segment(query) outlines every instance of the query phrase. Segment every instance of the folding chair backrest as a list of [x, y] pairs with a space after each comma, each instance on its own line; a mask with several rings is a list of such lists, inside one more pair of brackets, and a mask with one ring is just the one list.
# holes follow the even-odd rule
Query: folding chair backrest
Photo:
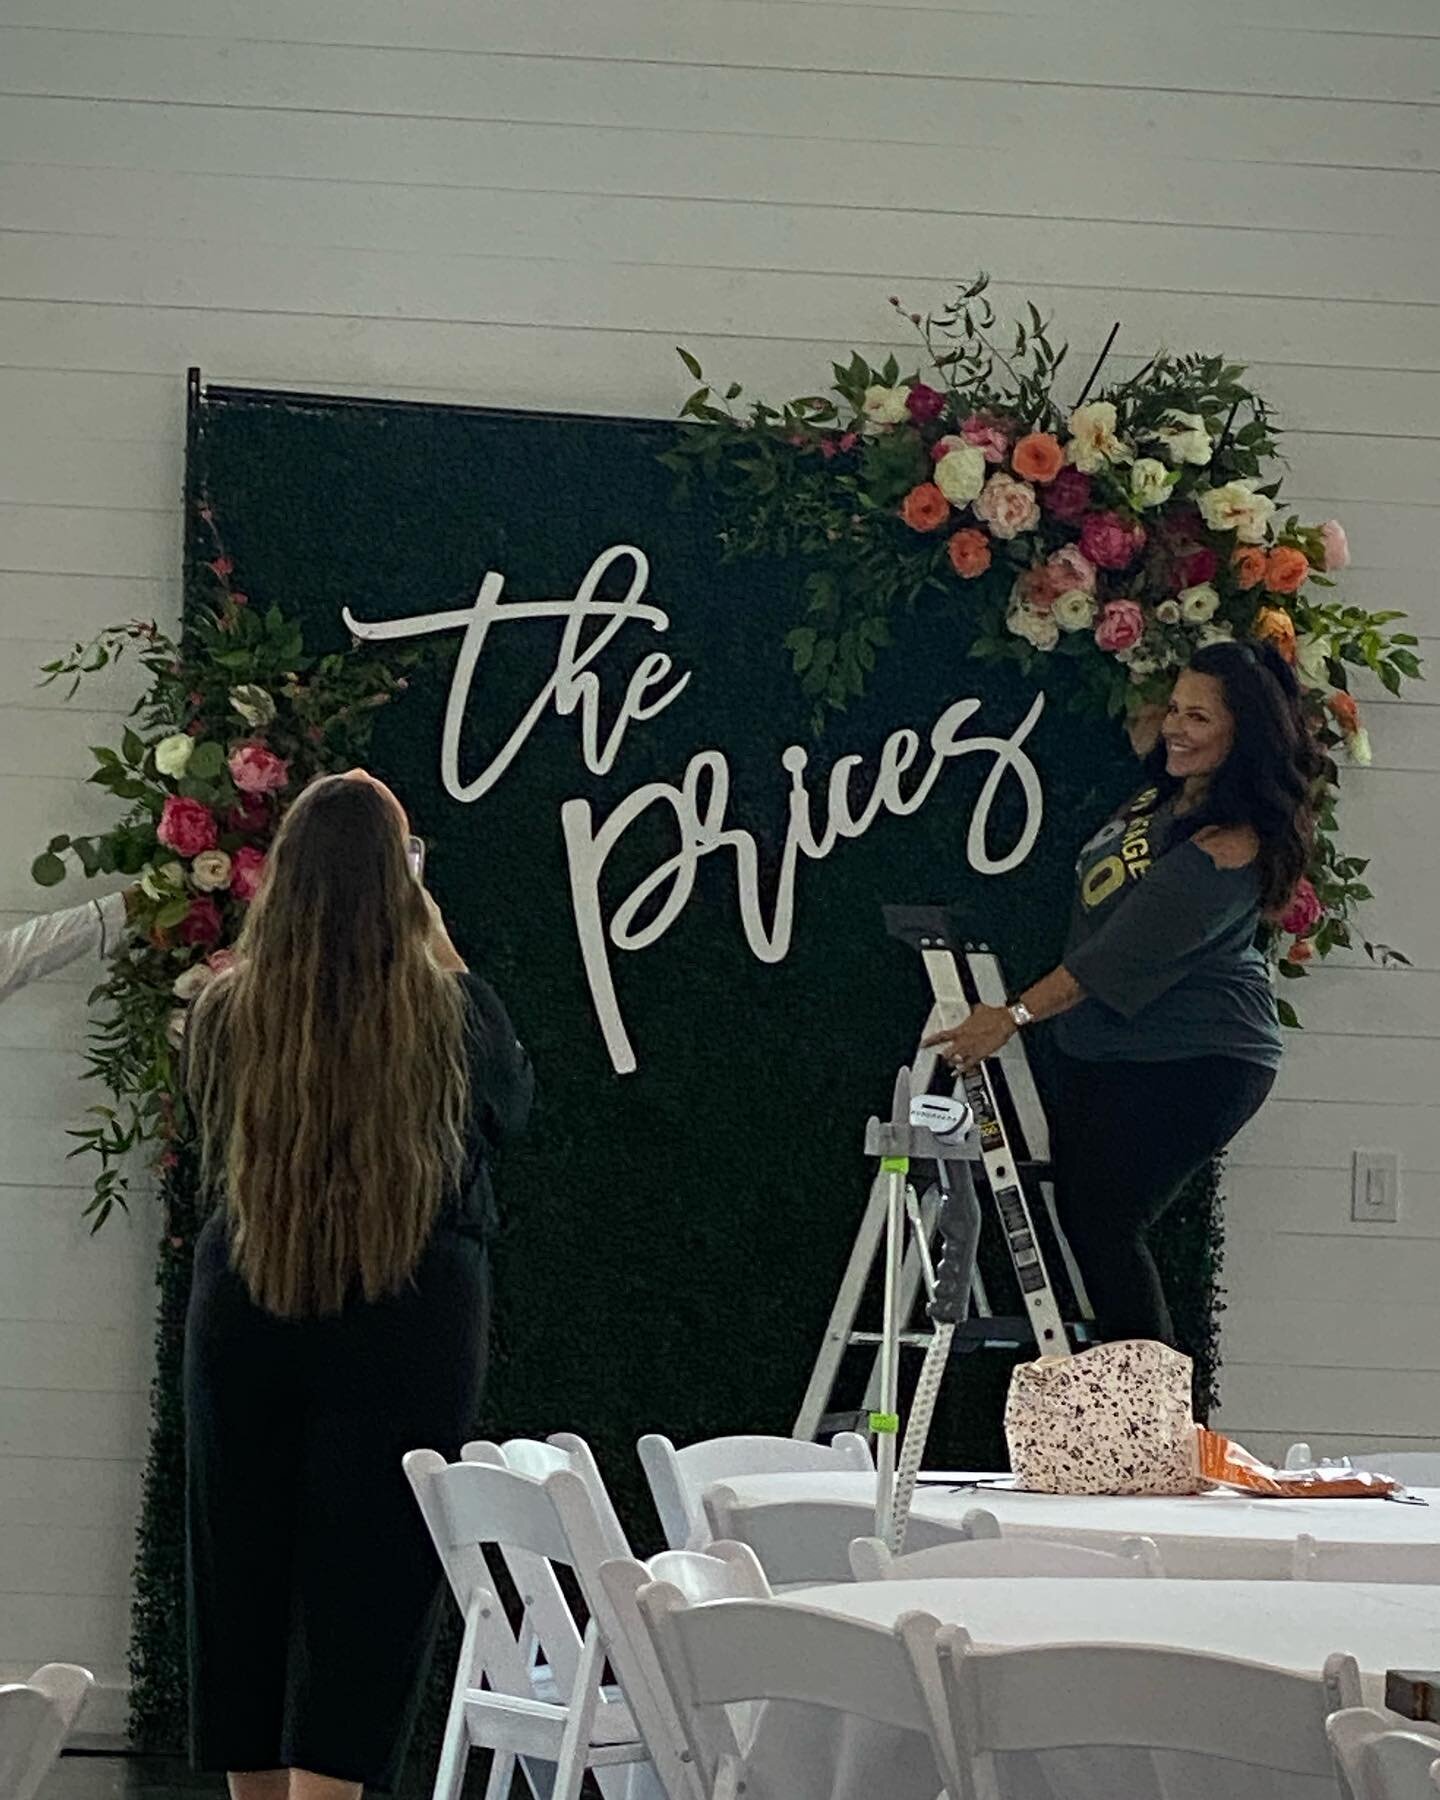
[[0, 1685], [0, 1793], [8, 1800], [33, 1800], [66, 1743], [94, 1677], [76, 1665], [52, 1664], [43, 1666], [25, 1682]]
[[1159, 1553], [1151, 1540], [1128, 1539], [1113, 1549], [1093, 1548], [1030, 1533], [953, 1542], [892, 1557], [881, 1539], [857, 1539], [850, 1547], [851, 1568], [857, 1580], [946, 1578], [1056, 1577], [1061, 1578], [1136, 1578], [1160, 1574]]
[[[755, 1551], [773, 1587], [815, 1584], [851, 1580], [850, 1545], [856, 1539], [874, 1534], [875, 1508], [859, 1502], [798, 1500], [741, 1502], [733, 1490], [720, 1483], [706, 1493], [704, 1505], [713, 1539], [746, 1543]], [[963, 1534], [964, 1525], [911, 1517], [906, 1540], [918, 1550], [953, 1541]]]
[[686, 1548], [705, 1524], [702, 1502], [705, 1489], [714, 1483], [748, 1475], [794, 1473], [872, 1472], [874, 1465], [868, 1442], [856, 1432], [838, 1433], [829, 1446], [788, 1438], [755, 1435], [714, 1438], [678, 1450], [668, 1438], [652, 1434], [641, 1438], [636, 1446], [669, 1547]]
[[1440, 1768], [1440, 1727], [1419, 1723], [1398, 1727], [1394, 1715], [1361, 1706], [1332, 1714], [1326, 1724], [1330, 1743], [1353, 1800], [1432, 1800], [1440, 1780], [1432, 1781], [1432, 1772]]
[[576, 1434], [553, 1434], [548, 1440], [510, 1439], [499, 1445], [482, 1439], [463, 1446], [462, 1461], [493, 1461], [541, 1481], [555, 1472], [567, 1471], [579, 1476], [591, 1493], [606, 1539], [608, 1556], [630, 1556], [629, 1542], [599, 1467], [587, 1442]]
[[1109, 1748], [1175, 1752], [1216, 1759], [1218, 1792], [1224, 1791], [1223, 1764], [1333, 1781], [1333, 1765], [1325, 1728], [1329, 1713], [1359, 1700], [1359, 1671], [1351, 1658], [1331, 1657], [1322, 1676], [1308, 1677], [1230, 1658], [1143, 1647], [1084, 1645], [977, 1653], [961, 1627], [942, 1628], [937, 1647], [950, 1721], [962, 1759], [1000, 1753]]
[[1323, 1580], [1366, 1583], [1440, 1584], [1440, 1543], [1373, 1543], [1317, 1542], [1313, 1535], [1301, 1533], [1294, 1543], [1292, 1574], [1296, 1580]]

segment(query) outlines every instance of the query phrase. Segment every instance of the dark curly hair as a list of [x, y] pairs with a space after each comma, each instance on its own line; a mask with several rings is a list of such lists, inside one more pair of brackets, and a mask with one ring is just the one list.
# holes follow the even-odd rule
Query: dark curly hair
[[[1235, 727], [1234, 743], [1224, 763], [1212, 773], [1202, 804], [1176, 821], [1176, 843], [1208, 827], [1248, 826], [1256, 832], [1260, 846], [1257, 860], [1263, 912], [1272, 917], [1285, 909], [1309, 863], [1314, 835], [1314, 803], [1324, 760], [1303, 716], [1300, 688], [1293, 669], [1270, 643], [1221, 641], [1198, 649], [1188, 665], [1192, 672], [1219, 680]], [[1164, 798], [1176, 792], [1182, 784], [1166, 772], [1163, 741], [1147, 759], [1146, 769]]]

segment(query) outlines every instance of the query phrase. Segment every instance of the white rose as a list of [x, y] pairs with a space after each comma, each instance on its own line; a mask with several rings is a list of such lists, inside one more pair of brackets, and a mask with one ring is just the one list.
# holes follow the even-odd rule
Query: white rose
[[271, 694], [263, 687], [256, 684], [243, 684], [230, 690], [229, 698], [232, 709], [254, 729], [261, 730], [273, 722], [276, 716], [276, 706]]
[[1199, 634], [1198, 643], [1201, 648], [1217, 643], [1233, 641], [1234, 634], [1232, 626], [1227, 621], [1219, 620], [1207, 624]]
[[1219, 606], [1219, 594], [1210, 583], [1203, 583], [1186, 588], [1180, 592], [1178, 599], [1181, 615], [1186, 622], [1192, 624], [1205, 624], [1213, 618]]
[[1115, 434], [1117, 415], [1115, 406], [1108, 402], [1092, 402], [1073, 411], [1068, 422], [1071, 439], [1067, 447], [1067, 460], [1083, 472], [1093, 473], [1109, 463], [1129, 462], [1133, 453]]
[[1053, 603], [1051, 615], [1061, 630], [1068, 633], [1088, 630], [1093, 624], [1097, 609], [1097, 604], [1093, 595], [1081, 589], [1071, 589], [1060, 594]]
[[141, 874], [139, 884], [146, 895], [157, 902], [172, 898], [184, 889], [185, 872], [182, 864], [177, 861], [170, 861], [164, 864], [148, 866]]
[[1211, 442], [1203, 418], [1198, 414], [1170, 411], [1151, 434], [1161, 442], [1172, 465], [1187, 463], [1198, 466], [1209, 464], [1212, 452]]
[[199, 853], [191, 864], [191, 881], [196, 888], [206, 893], [228, 887], [231, 875], [231, 857], [217, 848]]
[[1151, 458], [1141, 458], [1135, 462], [1131, 474], [1131, 499], [1138, 508], [1154, 507], [1165, 502], [1175, 482], [1161, 461]]
[[215, 972], [208, 968], [204, 962], [200, 962], [183, 971], [172, 984], [172, 994], [183, 1002], [188, 1002], [197, 996], [215, 977]]
[[1137, 651], [1129, 659], [1129, 680], [1136, 685], [1140, 685], [1161, 669], [1160, 662], [1147, 654], [1143, 654]]
[[933, 480], [952, 505], [963, 506], [976, 499], [984, 486], [987, 470], [983, 452], [978, 448], [956, 439], [958, 447], [950, 449], [934, 466]]
[[154, 749], [155, 767], [162, 777], [177, 778], [183, 775], [193, 753], [194, 741], [187, 733], [177, 733], [159, 740]]
[[1014, 634], [1026, 640], [1038, 649], [1049, 652], [1054, 649], [1059, 640], [1060, 627], [1052, 613], [1040, 613], [1029, 607], [1020, 606], [1011, 609], [1007, 617], [1007, 627]]
[[867, 421], [874, 426], [889, 426], [905, 422], [909, 419], [908, 398], [908, 389], [904, 387], [893, 387], [877, 384], [867, 388], [862, 405], [862, 411]]
[[1313, 687], [1329, 688], [1328, 662], [1333, 654], [1333, 646], [1329, 636], [1307, 634], [1300, 638], [1297, 647], [1296, 664], [1302, 676]]
[[1179, 623], [1182, 616], [1179, 603], [1171, 598], [1159, 603], [1155, 609], [1157, 621], [1166, 625], [1173, 625]]
[[1199, 508], [1207, 526], [1214, 531], [1234, 530], [1240, 543], [1259, 543], [1263, 541], [1275, 510], [1275, 503], [1268, 497], [1255, 492], [1255, 480], [1248, 478], [1229, 482], [1221, 487], [1205, 491], [1197, 496]]
[[1347, 755], [1351, 763], [1362, 766], [1371, 765], [1373, 752], [1368, 732], [1363, 726], [1358, 731], [1348, 736], [1345, 740]]

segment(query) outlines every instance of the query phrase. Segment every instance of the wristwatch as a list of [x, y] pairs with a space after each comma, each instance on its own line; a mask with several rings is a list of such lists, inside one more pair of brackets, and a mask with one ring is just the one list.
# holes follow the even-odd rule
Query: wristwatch
[[1007, 1011], [1017, 1029], [1021, 1029], [1028, 1025], [1034, 1023], [1034, 1016], [1021, 999], [1009, 1004]]

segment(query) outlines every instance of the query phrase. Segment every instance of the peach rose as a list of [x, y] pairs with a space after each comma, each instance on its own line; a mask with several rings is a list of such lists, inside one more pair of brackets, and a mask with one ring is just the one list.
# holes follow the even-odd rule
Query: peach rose
[[1046, 484], [1053, 480], [1065, 464], [1064, 452], [1056, 437], [1047, 433], [1030, 433], [1020, 438], [1013, 447], [1011, 458], [1012, 467], [1016, 475], [1031, 482]]
[[991, 565], [992, 553], [986, 534], [974, 528], [965, 528], [955, 532], [947, 542], [947, 552], [951, 565], [957, 574], [965, 579], [973, 579], [985, 573]]
[[1252, 589], [1262, 581], [1266, 573], [1267, 559], [1265, 551], [1257, 546], [1240, 545], [1236, 548], [1232, 556], [1231, 565], [1237, 585], [1243, 592]]
[[1021, 533], [1033, 530], [1039, 522], [1040, 511], [1033, 488], [1003, 473], [997, 473], [991, 477], [974, 503], [974, 513], [987, 524], [993, 537], [1009, 541]]
[[1261, 609], [1252, 628], [1252, 635], [1259, 641], [1271, 643], [1288, 662], [1294, 663], [1297, 653], [1297, 641], [1295, 624], [1290, 614], [1282, 608], [1266, 607]]
[[1302, 965], [1311, 961], [1315, 954], [1315, 946], [1312, 939], [1300, 938], [1292, 943], [1286, 955], [1286, 961], [1293, 965]]
[[1293, 546], [1280, 545], [1271, 550], [1266, 559], [1264, 582], [1267, 590], [1273, 593], [1290, 594], [1296, 593], [1309, 575], [1310, 565], [1303, 551]]
[[941, 490], [932, 482], [926, 482], [918, 485], [907, 494], [900, 508], [900, 516], [909, 527], [918, 532], [928, 532], [937, 529], [949, 517], [950, 505]]

